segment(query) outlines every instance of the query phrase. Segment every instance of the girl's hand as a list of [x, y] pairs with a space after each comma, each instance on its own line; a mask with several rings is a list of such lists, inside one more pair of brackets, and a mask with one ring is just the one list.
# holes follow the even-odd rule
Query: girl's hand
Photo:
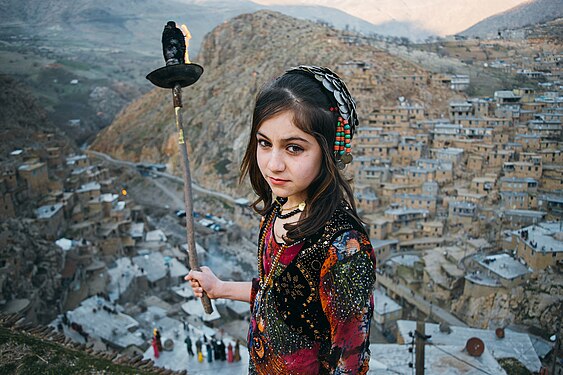
[[201, 266], [201, 272], [192, 270], [189, 273], [185, 278], [185, 280], [190, 282], [192, 288], [195, 296], [199, 298], [203, 296], [204, 290], [210, 299], [222, 298], [221, 297], [220, 293], [222, 288], [221, 286], [223, 282], [218, 278], [215, 275], [207, 266]]

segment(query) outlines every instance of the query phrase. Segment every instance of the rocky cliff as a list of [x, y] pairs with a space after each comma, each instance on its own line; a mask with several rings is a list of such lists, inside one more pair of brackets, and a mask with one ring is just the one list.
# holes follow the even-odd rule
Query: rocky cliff
[[558, 273], [549, 270], [542, 273], [537, 273], [532, 276], [528, 283], [513, 289], [510, 293], [502, 292], [479, 298], [461, 298], [452, 305], [452, 311], [469, 325], [473, 327], [488, 328], [492, 329], [513, 324], [520, 324], [537, 328], [543, 333], [551, 334], [557, 331], [557, 325], [563, 312], [560, 297], [563, 293], [563, 281]]
[[[197, 84], [184, 90], [184, 120], [190, 147], [190, 156], [194, 179], [203, 186], [239, 195], [249, 192], [248, 188], [238, 186], [237, 180], [240, 162], [247, 140], [254, 96], [263, 83], [284, 72], [286, 68], [301, 64], [325, 65], [343, 74], [338, 68], [351, 61], [363, 61], [372, 67], [367, 71], [358, 70], [344, 77], [347, 82], [361, 79], [366, 89], [351, 90], [359, 105], [360, 122], [365, 123], [367, 116], [376, 106], [395, 105], [398, 97], [403, 96], [412, 103], [423, 103], [432, 114], [447, 113], [447, 103], [452, 93], [445, 87], [434, 86], [427, 81], [415, 85], [404, 80], [401, 75], [426, 75], [426, 70], [372, 47], [353, 42], [354, 37], [309, 21], [299, 20], [272, 11], [260, 11], [256, 13], [242, 15], [217, 27], [204, 38], [200, 55], [191, 59], [204, 67], [205, 71]], [[164, 162], [175, 168], [178, 163], [173, 107], [169, 90], [155, 89], [125, 108], [112, 125], [100, 133], [91, 147], [119, 158], [140, 161]]]
[[29, 300], [37, 316], [37, 321], [43, 324], [50, 322], [59, 312], [59, 304], [62, 291], [61, 282], [61, 274], [64, 263], [64, 255], [61, 249], [52, 242], [44, 239], [33, 221], [28, 219], [9, 219], [0, 223], [0, 259], [5, 260], [2, 266], [6, 268], [6, 273], [0, 275], [0, 301], [11, 301], [17, 299], [25, 299]]

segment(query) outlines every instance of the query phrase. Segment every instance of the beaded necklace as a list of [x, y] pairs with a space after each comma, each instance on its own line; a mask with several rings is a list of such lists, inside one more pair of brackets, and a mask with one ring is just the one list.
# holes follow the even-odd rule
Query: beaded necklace
[[[269, 229], [268, 229], [277, 215], [274, 214], [269, 217], [267, 222], [264, 224], [264, 228], [259, 242], [258, 257], [259, 281], [261, 290], [262, 289], [263, 291], [266, 287], [271, 285], [273, 276], [277, 267], [282, 254], [288, 247], [296, 244], [299, 242], [295, 242], [291, 244], [284, 243], [281, 247], [276, 253], [273, 260], [269, 271], [267, 275], [264, 275], [264, 270], [263, 259], [264, 253], [266, 246], [266, 239]], [[276, 214], [279, 210], [280, 206], [275, 209]]]
[[[280, 206], [275, 212], [276, 217], [280, 218], [281, 219], [286, 219], [304, 211], [306, 204], [305, 202], [301, 202], [299, 205], [289, 208], [285, 210]], [[287, 210], [291, 210], [292, 209], [294, 210], [289, 212], [285, 214], [281, 213]]]
[[261, 289], [263, 289], [270, 284], [273, 272], [277, 266], [280, 257], [283, 252], [287, 246], [285, 242], [276, 254], [272, 262], [270, 269], [265, 279], [264, 272], [263, 257], [266, 245], [266, 237], [268, 233], [268, 229], [272, 223], [273, 219], [276, 215], [270, 215], [267, 222], [264, 225], [264, 229], [261, 237], [259, 243], [258, 259], [259, 277], [260, 285]]
[[281, 212], [293, 210], [299, 208], [300, 211], [303, 211], [306, 205], [306, 203], [304, 202], [302, 202], [297, 205], [291, 207], [285, 208], [283, 206], [279, 208]]

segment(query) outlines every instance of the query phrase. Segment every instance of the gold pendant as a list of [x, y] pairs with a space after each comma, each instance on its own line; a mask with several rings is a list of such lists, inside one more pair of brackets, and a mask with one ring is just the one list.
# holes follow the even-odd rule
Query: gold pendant
[[254, 343], [253, 348], [255, 352], [261, 360], [264, 356], [264, 347], [261, 340], [258, 338], [254, 338]]
[[264, 322], [262, 317], [260, 317], [257, 322], [258, 328], [260, 332], [264, 332], [264, 328], [265, 328]]

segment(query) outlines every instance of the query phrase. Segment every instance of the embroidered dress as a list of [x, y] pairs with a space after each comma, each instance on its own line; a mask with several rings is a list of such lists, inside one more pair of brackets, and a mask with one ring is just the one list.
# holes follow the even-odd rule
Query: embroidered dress
[[262, 375], [289, 374], [364, 374], [368, 372], [369, 355], [369, 329], [374, 304], [372, 291], [375, 280], [375, 255], [368, 238], [363, 230], [352, 225], [344, 209], [339, 210], [316, 238], [288, 246], [276, 243], [272, 231], [274, 219], [272, 215], [266, 218], [261, 229], [261, 273], [264, 280], [274, 266], [270, 283], [254, 278], [251, 296], [251, 319], [248, 337], [250, 360], [249, 373]]

